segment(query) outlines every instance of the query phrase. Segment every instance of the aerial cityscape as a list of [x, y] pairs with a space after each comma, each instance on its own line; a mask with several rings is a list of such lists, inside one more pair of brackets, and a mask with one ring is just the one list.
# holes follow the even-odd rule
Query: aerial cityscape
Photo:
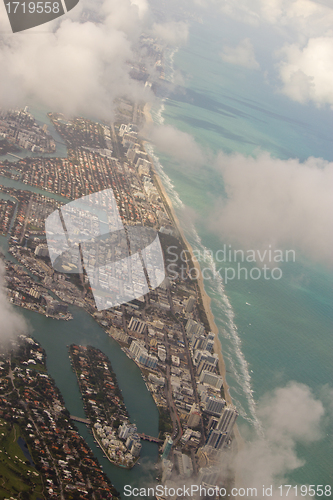
[[29, 5], [30, 18], [24, 28], [25, 2], [19, 22], [12, 4], [5, 4], [0, 20], [0, 282], [0, 500], [152, 499], [163, 500], [246, 498], [331, 498], [333, 482], [332, 404], [332, 204], [331, 189], [333, 165], [331, 64], [333, 8], [326, 0], [274, 0], [210, 2], [143, 0], [102, 0], [97, 4], [69, 5], [43, 21], [34, 5]]
[[[71, 321], [68, 305], [75, 305], [88, 311], [110, 336], [118, 342], [128, 357], [140, 367], [146, 384], [160, 412], [160, 432], [157, 437], [138, 433], [135, 425], [131, 424], [108, 358], [92, 347], [71, 345], [69, 352], [84, 402], [86, 420], [79, 418], [90, 427], [96, 441], [110, 461], [120, 467], [131, 468], [139, 458], [142, 439], [159, 444], [161, 456], [160, 477], [165, 484], [175, 472], [183, 479], [199, 474], [202, 484], [215, 484], [220, 474], [218, 464], [222, 453], [238, 446], [234, 437], [234, 427], [238, 414], [224, 386], [224, 366], [214, 326], [205, 307], [202, 284], [188, 276], [175, 279], [167, 274], [161, 286], [130, 302], [104, 311], [97, 312], [87, 273], [67, 274], [71, 269], [66, 260], [62, 265], [63, 273], [53, 270], [45, 237], [45, 220], [61, 203], [44, 195], [2, 186], [0, 190], [16, 200], [9, 228], [4, 215], [2, 232], [8, 239], [8, 252], [17, 263], [6, 260], [8, 300], [16, 305], [62, 321]], [[137, 225], [150, 227], [158, 230], [166, 264], [174, 249], [179, 254], [186, 249], [186, 242], [139, 134], [137, 123], [116, 123], [111, 127], [103, 126], [86, 119], [69, 120], [62, 116], [49, 115], [68, 146], [68, 159], [22, 159], [15, 164], [15, 170], [23, 183], [73, 200], [112, 187], [122, 221], [129, 227]], [[62, 461], [59, 468], [54, 468], [59, 481], [47, 490], [50, 498], [65, 494], [69, 477], [61, 478]], [[27, 366], [25, 374], [28, 378], [36, 362], [34, 358], [19, 360]], [[127, 108], [133, 110], [140, 121], [144, 111], [126, 102]], [[11, 164], [3, 162], [3, 175], [10, 174]], [[77, 492], [85, 489], [87, 496], [92, 486], [78, 484]], [[234, 485], [231, 476], [223, 478], [223, 485]], [[94, 253], [94, 260], [106, 261], [107, 256]], [[34, 367], [34, 384], [38, 385], [39, 369]], [[36, 343], [29, 337], [23, 337], [23, 342]], [[4, 370], [2, 380], [6, 380], [8, 371]], [[88, 226], [83, 220], [81, 231]], [[15, 390], [16, 373], [12, 383]], [[171, 447], [174, 459], [170, 460]], [[71, 494], [76, 489], [72, 483]], [[20, 400], [16, 412], [20, 412]]]

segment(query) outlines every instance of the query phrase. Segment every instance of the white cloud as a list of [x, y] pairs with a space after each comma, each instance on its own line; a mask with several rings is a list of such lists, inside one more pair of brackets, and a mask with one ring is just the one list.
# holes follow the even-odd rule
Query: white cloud
[[271, 244], [273, 248], [299, 250], [309, 257], [331, 265], [333, 261], [333, 198], [331, 194], [331, 188], [333, 181], [333, 164], [319, 158], [310, 158], [303, 163], [296, 159], [282, 160], [272, 158], [267, 152], [261, 152], [254, 158], [236, 154], [230, 156], [220, 153], [217, 163], [224, 179], [227, 198], [217, 203], [215, 212], [210, 223], [211, 228], [226, 241], [235, 243], [245, 249], [263, 250]]
[[0, 339], [1, 343], [5, 342], [19, 335], [27, 332], [27, 327], [24, 318], [15, 311], [8, 301], [4, 287], [4, 267], [2, 261], [0, 261], [0, 319], [1, 323], [0, 334]]
[[[219, 5], [223, 15], [257, 28], [256, 40], [261, 37], [261, 43], [272, 51], [272, 60], [276, 55], [280, 60], [278, 64], [278, 77], [282, 82], [282, 90], [289, 98], [302, 103], [312, 101], [318, 104], [332, 104], [333, 98], [332, 72], [333, 64], [333, 4], [328, 0], [243, 0], [236, 2], [229, 0], [218, 2], [213, 1], [214, 6]], [[228, 46], [223, 53], [223, 60], [237, 63], [237, 51]], [[239, 50], [239, 63], [246, 59]], [[270, 71], [269, 62], [264, 70]], [[247, 28], [250, 32], [252, 28]]]
[[222, 0], [219, 4], [224, 15], [226, 15], [238, 21], [258, 26], [264, 23], [268, 23], [279, 28], [287, 27], [304, 36], [310, 36], [321, 35], [332, 30], [333, 20], [333, 11], [332, 4], [313, 0], [242, 0], [235, 2], [232, 0]]
[[0, 62], [1, 70], [0, 93], [0, 107], [22, 106], [30, 102], [39, 102], [55, 110], [71, 114], [86, 114], [112, 120], [113, 102], [116, 97], [125, 96], [133, 99], [154, 100], [153, 93], [140, 82], [133, 80], [130, 76], [131, 66], [129, 61], [139, 61], [140, 57], [136, 51], [137, 43], [142, 32], [153, 33], [169, 43], [183, 43], [189, 34], [186, 22], [153, 23], [147, 0], [98, 0], [92, 3], [85, 0], [80, 0], [79, 4], [67, 14], [56, 20], [35, 28], [12, 35], [4, 5], [0, 4]]
[[238, 46], [234, 47], [224, 45], [222, 50], [221, 57], [224, 62], [230, 63], [235, 65], [239, 65], [251, 69], [259, 69], [259, 65], [256, 60], [253, 47], [251, 42], [248, 37], [240, 42]]
[[303, 49], [295, 44], [285, 46], [280, 52], [282, 60], [279, 64], [280, 77], [283, 83], [282, 91], [292, 99], [299, 102], [306, 102], [310, 100], [320, 105], [326, 103], [333, 105], [333, 37], [319, 37], [317, 38], [311, 38]]
[[160, 151], [169, 155], [181, 162], [193, 165], [202, 165], [205, 161], [205, 156], [203, 152], [191, 135], [176, 129], [170, 125], [153, 126], [145, 132], [150, 141], [153, 142]]
[[[278, 488], [279, 484], [285, 484], [286, 475], [303, 464], [296, 454], [296, 444], [301, 443], [308, 443], [320, 439], [322, 431], [324, 408], [320, 400], [316, 399], [309, 388], [305, 385], [294, 382], [290, 382], [285, 388], [279, 388], [259, 402], [258, 409], [258, 414], [263, 423], [265, 438], [254, 440], [245, 444], [236, 457], [234, 465], [238, 487], [256, 487], [258, 491], [257, 498], [263, 498], [262, 491], [263, 485], [273, 486], [271, 499], [281, 498]], [[296, 498], [295, 490], [289, 491], [289, 497]]]

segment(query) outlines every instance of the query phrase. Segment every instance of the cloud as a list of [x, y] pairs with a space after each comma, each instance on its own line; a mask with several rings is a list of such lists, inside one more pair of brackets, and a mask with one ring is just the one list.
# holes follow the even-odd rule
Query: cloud
[[140, 53], [138, 47], [139, 38], [143, 32], [152, 33], [167, 42], [180, 44], [186, 40], [188, 33], [187, 23], [175, 22], [154, 23], [147, 0], [98, 0], [92, 3], [85, 0], [80, 0], [79, 4], [65, 16], [41, 26], [15, 34], [11, 33], [4, 5], [0, 4], [0, 63], [2, 76], [0, 83], [0, 107], [22, 106], [32, 102], [38, 102], [58, 111], [73, 115], [82, 114], [112, 120], [114, 98], [124, 96], [134, 100], [154, 100], [154, 94], [140, 82], [131, 79], [131, 61], [140, 62], [150, 67], [152, 62], [145, 57], [144, 52]]
[[175, 46], [176, 45], [183, 44], [187, 41], [189, 32], [189, 28], [188, 23], [180, 21], [178, 22], [169, 22], [161, 24], [154, 23], [152, 30], [152, 34], [156, 37], [161, 39], [168, 44]]
[[[259, 438], [245, 444], [238, 454], [235, 459], [234, 466], [238, 487], [256, 487], [258, 491], [257, 498], [262, 498], [262, 485], [273, 485], [273, 495], [269, 498], [276, 499], [281, 498], [278, 486], [285, 483], [286, 476], [295, 469], [303, 465], [303, 461], [298, 458], [296, 451], [297, 443], [308, 443], [318, 440], [322, 437], [323, 417], [325, 412], [324, 407], [320, 400], [316, 399], [308, 386], [291, 381], [286, 387], [276, 389], [273, 393], [266, 396], [258, 403], [258, 415], [264, 426], [265, 438]], [[289, 496], [296, 499], [295, 490], [290, 490]]]
[[333, 107], [333, 37], [319, 37], [317, 38], [311, 38], [303, 49], [295, 44], [285, 46], [280, 52], [282, 59], [279, 65], [279, 69], [280, 77], [283, 83], [282, 91], [292, 99], [299, 102], [313, 101], [317, 104], [330, 103]]
[[222, 13], [236, 20], [250, 25], [259, 26], [265, 24], [269, 24], [281, 29], [287, 28], [303, 36], [311, 36], [320, 35], [332, 29], [333, 11], [330, 1], [298, 0], [242, 0], [235, 2], [232, 0], [223, 0], [219, 3]]
[[[219, 479], [224, 486], [231, 477], [235, 478], [234, 486], [238, 489], [256, 488], [258, 493], [248, 493], [244, 498], [254, 497], [260, 500], [269, 496], [272, 500], [281, 499], [281, 493], [278, 486], [290, 483], [288, 477], [290, 473], [304, 464], [304, 460], [300, 459], [297, 454], [297, 448], [299, 444], [308, 445], [323, 438], [326, 431], [325, 413], [326, 409], [320, 399], [316, 398], [309, 387], [303, 384], [291, 381], [284, 387], [279, 388], [265, 395], [258, 403], [257, 412], [262, 424], [264, 436], [259, 437], [255, 436], [240, 444], [237, 454], [232, 450], [226, 450], [221, 454], [218, 466], [220, 473]], [[177, 488], [184, 486], [184, 479], [180, 479], [179, 476], [173, 475], [170, 480], [169, 487]], [[272, 495], [263, 495], [263, 484], [266, 488], [272, 486]], [[297, 499], [296, 489], [291, 489], [287, 498]], [[187, 487], [193, 484], [193, 479], [186, 483]], [[309, 495], [304, 495], [303, 498], [310, 499]]]
[[17, 313], [8, 301], [4, 287], [4, 266], [2, 261], [0, 261], [0, 319], [1, 323], [0, 334], [0, 342], [1, 344], [5, 343], [18, 335], [22, 334], [27, 333], [27, 326], [23, 317]]
[[310, 158], [303, 163], [296, 159], [283, 160], [272, 158], [269, 153], [261, 152], [254, 158], [244, 156], [240, 154], [228, 155], [221, 153], [218, 158], [217, 167], [223, 175], [227, 197], [219, 201], [209, 226], [225, 241], [235, 243], [245, 249], [263, 250], [270, 244], [275, 248], [299, 250], [310, 258], [332, 265], [333, 261], [333, 222], [332, 218], [333, 208], [333, 199], [331, 195], [331, 188], [333, 180], [333, 164], [319, 158]]
[[[244, 31], [256, 40], [256, 49], [262, 56], [261, 65], [265, 71], [273, 72], [282, 83], [282, 92], [291, 99], [303, 103], [312, 101], [319, 105], [326, 104], [332, 105], [333, 97], [332, 85], [333, 77], [333, 4], [328, 0], [243, 0], [236, 2], [232, 0], [211, 1], [207, 0], [210, 6], [219, 7], [224, 17], [228, 17], [239, 23], [248, 24]], [[248, 60], [248, 67], [258, 68], [249, 37], [245, 39], [237, 48], [226, 46], [221, 54], [224, 61], [245, 66]], [[278, 57], [279, 61], [275, 68], [269, 66], [274, 57]], [[242, 25], [235, 24], [235, 31], [242, 30]], [[254, 35], [253, 27], [257, 28]]]
[[170, 125], [153, 126], [148, 130], [144, 131], [149, 140], [154, 143], [159, 150], [164, 153], [171, 156], [180, 162], [190, 164], [195, 166], [202, 165], [205, 161], [205, 155], [192, 136], [184, 132], [178, 130]]
[[254, 50], [251, 42], [248, 37], [240, 42], [238, 46], [234, 47], [224, 45], [221, 55], [222, 60], [225, 62], [245, 67], [251, 69], [259, 69], [259, 65], [255, 58]]

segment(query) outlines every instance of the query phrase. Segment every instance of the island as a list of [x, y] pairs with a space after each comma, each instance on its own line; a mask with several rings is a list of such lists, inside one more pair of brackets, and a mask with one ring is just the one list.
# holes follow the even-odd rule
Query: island
[[120, 467], [131, 469], [139, 459], [141, 448], [140, 437], [134, 424], [130, 424], [128, 415], [116, 377], [108, 357], [98, 349], [91, 346], [83, 346], [71, 345], [69, 349], [70, 357], [76, 375], [83, 400], [85, 412], [95, 439], [110, 462]]
[[11, 342], [9, 346], [1, 345], [0, 364], [0, 466], [1, 473], [0, 490], [0, 498], [18, 498], [36, 500], [40, 498], [68, 500], [77, 498], [89, 500], [110, 499], [118, 498], [118, 494], [85, 441], [79, 434], [65, 405], [62, 397], [52, 378], [47, 372], [45, 351], [32, 337], [22, 335], [16, 340]]

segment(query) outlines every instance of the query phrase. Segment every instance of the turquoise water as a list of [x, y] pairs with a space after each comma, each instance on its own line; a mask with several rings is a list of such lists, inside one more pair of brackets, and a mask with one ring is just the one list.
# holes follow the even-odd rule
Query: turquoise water
[[[30, 326], [33, 337], [42, 345], [46, 352], [48, 372], [54, 379], [64, 398], [66, 406], [71, 414], [80, 417], [85, 417], [82, 401], [75, 374], [72, 369], [68, 353], [68, 345], [74, 343], [84, 345], [91, 345], [103, 351], [109, 358], [116, 375], [132, 423], [136, 423], [139, 431], [156, 436], [158, 435], [158, 410], [143, 380], [139, 368], [121, 350], [119, 345], [105, 334], [104, 330], [100, 327], [88, 313], [75, 307], [70, 307], [74, 320], [61, 322], [26, 310], [20, 310]], [[153, 465], [157, 458], [157, 445], [149, 442], [142, 442], [142, 449], [140, 463], [131, 470], [120, 469], [110, 463], [96, 446], [92, 436], [84, 424], [76, 424], [81, 434], [87, 441], [96, 456], [118, 491], [122, 492], [125, 484], [139, 485], [143, 482], [147, 483], [155, 478]]]
[[[223, 247], [224, 242], [207, 229], [206, 218], [212, 216], [216, 201], [224, 194], [223, 179], [213, 166], [215, 156], [220, 149], [226, 153], [239, 152], [245, 155], [254, 155], [259, 148], [281, 159], [298, 158], [303, 161], [311, 155], [333, 161], [333, 151], [330, 133], [332, 122], [332, 111], [298, 104], [275, 92], [273, 88], [265, 83], [261, 73], [222, 63], [218, 55], [221, 38], [220, 31], [210, 19], [208, 30], [204, 23], [192, 26], [189, 43], [175, 54], [173, 68], [182, 73], [185, 82], [184, 87], [175, 89], [164, 102], [163, 108], [156, 107], [152, 113], [155, 122], [169, 124], [192, 135], [200, 146], [211, 156], [211, 162], [202, 168], [181, 166], [168, 157], [156, 151], [160, 163], [159, 170], [192, 246], [197, 249], [207, 248], [215, 252]], [[212, 310], [218, 326], [227, 368], [227, 379], [232, 397], [241, 414], [239, 423], [244, 435], [248, 435], [248, 431], [261, 428], [256, 413], [256, 404], [264, 394], [293, 381], [307, 384], [318, 398], [332, 385], [333, 377], [332, 351], [333, 300], [331, 271], [297, 254], [296, 261], [282, 265], [283, 278], [275, 281], [234, 280], [225, 285], [218, 279], [205, 282], [205, 287], [212, 300]], [[326, 484], [332, 481], [333, 446], [331, 417], [323, 427], [323, 439], [309, 445], [297, 445], [298, 456], [305, 460], [305, 464], [290, 475], [290, 481], [302, 484]], [[191, 227], [183, 213], [184, 205], [195, 210], [197, 215]], [[328, 416], [328, 402], [322, 397]]]

